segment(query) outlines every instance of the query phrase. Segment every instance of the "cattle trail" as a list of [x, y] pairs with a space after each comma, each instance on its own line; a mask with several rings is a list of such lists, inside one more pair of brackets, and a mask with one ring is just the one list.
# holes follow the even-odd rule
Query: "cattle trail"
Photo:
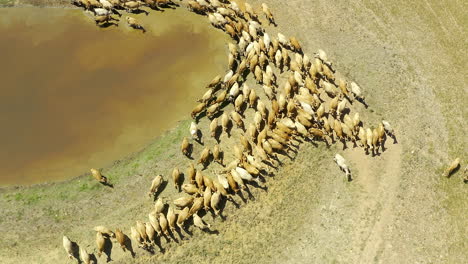
[[[377, 259], [379, 254], [387, 244], [385, 242], [385, 229], [393, 225], [393, 215], [392, 210], [397, 197], [397, 192], [401, 179], [401, 159], [402, 149], [401, 145], [393, 145], [385, 152], [386, 158], [385, 165], [383, 160], [378, 160], [373, 163], [368, 162], [367, 158], [360, 170], [368, 172], [370, 166], [381, 167], [376, 170], [382, 173], [379, 175], [371, 175], [367, 173], [360, 174], [364, 183], [367, 192], [377, 197], [372, 201], [359, 205], [365, 208], [373, 208], [378, 212], [374, 215], [375, 220], [367, 239], [362, 239], [364, 242], [364, 248], [361, 253], [359, 261], [363, 263], [370, 263]], [[354, 162], [357, 163], [362, 163], [361, 159]], [[365, 179], [372, 177], [374, 179]], [[372, 182], [369, 186], [368, 182]]]

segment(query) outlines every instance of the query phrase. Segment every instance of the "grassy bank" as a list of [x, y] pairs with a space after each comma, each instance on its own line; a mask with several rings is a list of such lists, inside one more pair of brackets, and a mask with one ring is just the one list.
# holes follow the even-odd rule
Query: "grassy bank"
[[10, 7], [17, 6], [15, 7], [28, 6], [42, 7], [53, 8], [53, 7], [60, 8], [68, 8], [73, 7], [73, 6], [69, 0], [0, 0], [0, 8], [3, 7]]

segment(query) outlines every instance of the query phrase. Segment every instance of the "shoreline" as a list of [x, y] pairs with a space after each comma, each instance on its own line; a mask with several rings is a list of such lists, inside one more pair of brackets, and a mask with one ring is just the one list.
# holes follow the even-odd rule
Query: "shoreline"
[[79, 8], [73, 5], [68, 1], [38, 1], [30, 2], [26, 1], [16, 0], [11, 5], [0, 3], [0, 8], [17, 8], [28, 7], [49, 8], [56, 8], [73, 9], [77, 9]]
[[[128, 162], [137, 157], [142, 153], [146, 151], [165, 137], [169, 135], [173, 131], [178, 129], [182, 125], [190, 121], [187, 119], [177, 121], [175, 126], [167, 129], [163, 131], [157, 136], [151, 140], [146, 144], [139, 150], [130, 153], [121, 158], [112, 161], [108, 164], [104, 166], [99, 168], [105, 171], [111, 169], [118, 164], [124, 162]], [[8, 185], [4, 186], [0, 185], [0, 194], [6, 194], [9, 192], [38, 188], [47, 188], [56, 185], [63, 185], [78, 180], [82, 178], [85, 179], [87, 178], [92, 179], [91, 172], [84, 172], [82, 174], [65, 179], [61, 180], [44, 182], [40, 183], [36, 183], [29, 185]]]

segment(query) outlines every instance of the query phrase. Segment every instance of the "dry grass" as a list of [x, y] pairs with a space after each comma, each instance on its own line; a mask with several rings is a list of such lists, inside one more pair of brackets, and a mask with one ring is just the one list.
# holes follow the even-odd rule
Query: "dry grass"
[[[268, 183], [268, 192], [251, 188], [255, 199], [242, 203], [239, 210], [230, 205], [225, 209], [226, 221], [207, 217], [219, 234], [207, 234], [195, 229], [190, 240], [168, 246], [165, 254], [148, 255], [141, 250], [133, 261], [114, 246], [113, 257], [116, 263], [151, 263], [155, 261], [166, 263], [251, 263], [253, 259], [258, 263], [462, 263], [467, 257], [467, 190], [459, 172], [448, 179], [440, 177], [441, 170], [457, 156], [462, 158], [462, 166], [466, 165], [466, 112], [463, 106], [467, 100], [464, 72], [467, 57], [463, 50], [467, 43], [466, 32], [467, 22], [464, 18], [463, 1], [390, 1], [376, 3], [372, 1], [315, 1], [293, 0], [289, 1], [268, 1], [280, 27], [271, 31], [280, 30], [287, 35], [296, 35], [309, 54], [318, 48], [325, 49], [339, 71], [360, 84], [367, 96], [370, 111], [359, 110], [364, 120], [375, 121], [383, 118], [391, 120], [396, 129], [399, 145], [389, 145], [389, 150], [376, 158], [367, 157], [360, 149], [344, 151], [344, 156], [351, 160], [355, 181], [348, 183], [332, 161], [333, 154], [342, 149], [340, 144], [328, 150], [323, 146], [302, 145], [294, 161], [288, 162]], [[90, 249], [94, 248], [92, 226], [99, 224], [128, 227], [136, 219], [143, 219], [151, 204], [141, 193], [155, 173], [168, 173], [172, 167], [186, 164], [178, 150], [180, 139], [186, 134], [187, 122], [183, 123], [157, 140], [143, 151], [119, 162], [104, 171], [119, 188], [110, 191], [85, 177], [76, 178], [68, 182], [29, 188], [2, 190], [0, 230], [9, 230], [0, 242], [0, 257], [8, 263], [53, 263], [65, 259], [60, 238], [62, 231]], [[169, 184], [167, 195], [176, 195]], [[260, 1], [252, 1], [257, 7]]]

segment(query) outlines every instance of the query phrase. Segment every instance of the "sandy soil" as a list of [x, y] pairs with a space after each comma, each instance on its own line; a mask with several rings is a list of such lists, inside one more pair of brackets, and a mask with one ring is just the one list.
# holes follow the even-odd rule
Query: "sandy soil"
[[[361, 85], [370, 106], [367, 110], [357, 105], [364, 121], [374, 123], [382, 118], [391, 120], [396, 130], [398, 144], [387, 143], [388, 150], [378, 157], [366, 156], [360, 148], [343, 150], [339, 143], [328, 149], [322, 145], [303, 144], [294, 160], [286, 162], [274, 177], [267, 179], [268, 190], [251, 189], [254, 199], [248, 199], [246, 203], [237, 198], [240, 210], [230, 204], [224, 209], [225, 220], [207, 218], [216, 231], [211, 234], [191, 229], [190, 239], [165, 245], [165, 254], [150, 255], [138, 249], [135, 260], [124, 254], [115, 245], [111, 255], [115, 263], [250, 263], [254, 260], [259, 263], [463, 263], [467, 258], [467, 190], [460, 171], [448, 179], [441, 176], [443, 168], [456, 157], [460, 157], [464, 166], [467, 154], [466, 141], [467, 95], [466, 56], [467, 36], [466, 2], [460, 1], [357, 1], [293, 0], [289, 1], [268, 1], [280, 27], [267, 30], [297, 36], [309, 54], [320, 48], [326, 50], [338, 71]], [[186, 162], [178, 150], [180, 139], [187, 134], [187, 120], [139, 153], [118, 162], [104, 171], [117, 187], [112, 190], [99, 186], [88, 178], [82, 177], [67, 182], [29, 188], [3, 189], [0, 201], [1, 208], [0, 229], [7, 230], [0, 241], [0, 258], [6, 263], [64, 263], [66, 257], [61, 244], [61, 235], [66, 234], [92, 251], [94, 244], [92, 227], [98, 224], [129, 227], [136, 218], [146, 219], [146, 213], [152, 205], [142, 193], [155, 173], [168, 172], [175, 166], [186, 167]], [[337, 151], [350, 161], [355, 180], [348, 183], [331, 159]], [[167, 195], [174, 195], [170, 184]], [[258, 7], [259, 1], [251, 1]]]

